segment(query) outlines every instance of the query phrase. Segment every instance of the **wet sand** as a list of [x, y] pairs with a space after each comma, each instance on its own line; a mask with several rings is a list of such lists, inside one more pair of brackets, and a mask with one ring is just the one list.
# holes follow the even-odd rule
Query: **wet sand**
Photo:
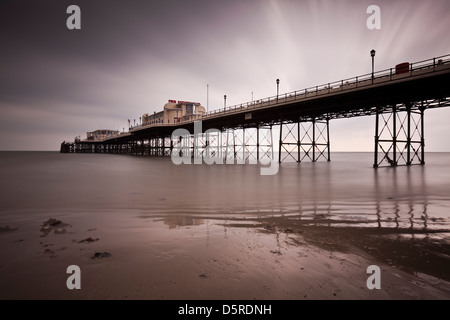
[[[433, 233], [414, 232], [415, 241], [410, 241], [411, 233], [407, 230], [398, 230], [394, 233], [388, 228], [329, 227], [324, 220], [303, 220], [297, 215], [273, 216], [219, 219], [205, 216], [146, 216], [136, 211], [132, 220], [121, 213], [99, 212], [89, 216], [73, 213], [55, 218], [67, 224], [59, 233], [55, 229], [46, 234], [40, 230], [47, 218], [37, 222], [27, 219], [20, 222], [20, 227], [9, 230], [5, 228], [1, 231], [0, 284], [0, 299], [258, 299], [450, 299], [448, 263], [450, 245], [433, 240]], [[74, 264], [81, 268], [81, 290], [68, 290], [66, 286], [66, 267]], [[366, 285], [368, 266], [374, 264], [381, 268], [381, 290], [369, 290]], [[108, 252], [112, 256], [99, 259], [92, 259], [96, 252]]]

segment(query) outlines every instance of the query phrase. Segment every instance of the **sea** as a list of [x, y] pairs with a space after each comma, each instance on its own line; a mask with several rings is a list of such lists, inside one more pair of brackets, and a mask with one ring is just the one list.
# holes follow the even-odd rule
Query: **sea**
[[241, 217], [269, 214], [301, 215], [313, 219], [318, 215], [325, 216], [332, 222], [341, 225], [346, 221], [357, 227], [398, 227], [417, 230], [449, 229], [450, 209], [450, 153], [426, 153], [426, 165], [372, 168], [373, 155], [369, 153], [331, 153], [331, 161], [282, 163], [275, 175], [261, 175], [261, 166], [253, 164], [173, 164], [170, 157], [159, 158], [155, 157], [106, 154], [62, 154], [55, 152], [0, 152], [0, 202], [1, 218], [56, 213], [67, 211], [114, 210], [134, 211], [144, 214], [186, 214]]

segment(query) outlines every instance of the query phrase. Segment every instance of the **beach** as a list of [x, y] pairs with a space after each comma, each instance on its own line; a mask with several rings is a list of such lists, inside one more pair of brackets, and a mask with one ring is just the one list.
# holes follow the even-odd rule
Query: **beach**
[[[100, 154], [61, 154], [54, 152], [1, 152], [0, 157], [1, 174], [0, 257], [0, 299], [135, 299], [164, 300], [187, 299], [200, 300], [223, 299], [227, 300], [394, 299], [450, 299], [450, 158], [448, 153], [427, 154], [427, 164], [423, 166], [372, 169], [370, 153], [335, 153], [331, 162], [303, 163], [282, 163], [276, 176], [260, 176], [258, 165], [174, 165], [169, 158], [138, 157]], [[81, 290], [69, 290], [66, 284], [69, 265], [78, 265], [81, 271]], [[381, 289], [369, 289], [367, 268], [373, 264], [380, 268]]]

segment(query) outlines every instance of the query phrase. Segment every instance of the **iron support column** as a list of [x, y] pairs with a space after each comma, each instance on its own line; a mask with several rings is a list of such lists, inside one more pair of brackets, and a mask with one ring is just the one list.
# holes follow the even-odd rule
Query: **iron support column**
[[281, 163], [281, 156], [282, 140], [282, 131], [283, 123], [281, 119], [280, 126], [280, 131], [279, 146], [279, 157], [278, 162]]
[[377, 106], [376, 108], [376, 112], [375, 131], [375, 143], [374, 158], [374, 162], [373, 167], [376, 168], [378, 167], [378, 153], [379, 135], [379, 110]]
[[236, 150], [236, 145], [235, 132], [233, 128], [233, 150], [234, 158], [235, 160], [237, 155]]
[[257, 161], [259, 161], [259, 145], [260, 147], [259, 140], [259, 123], [257, 126], [257, 139], [256, 143], [257, 147]]
[[397, 108], [396, 104], [394, 104], [393, 113], [393, 154], [393, 166], [397, 166], [397, 125], [396, 127], [397, 119]]
[[407, 166], [411, 165], [411, 104], [408, 103], [407, 106], [407, 162]]
[[245, 126], [244, 124], [242, 129], [243, 131], [242, 149], [243, 153], [243, 163], [244, 165], [246, 161], [245, 152], [246, 143], [245, 138]]
[[421, 103], [420, 113], [421, 111], [421, 165], [424, 165], [425, 163], [424, 159], [425, 157], [425, 153], [424, 146], [425, 148], [424, 135], [424, 113], [425, 109], [423, 105], [423, 100]]
[[313, 157], [312, 162], [316, 162], [315, 152], [316, 146], [316, 131], [315, 133], [316, 121], [314, 117], [312, 121], [313, 127], [313, 138], [312, 145]]
[[298, 121], [297, 124], [297, 130], [298, 128], [297, 132], [298, 136], [297, 134], [297, 157], [298, 155], [297, 162], [299, 163], [301, 158], [300, 151], [301, 151], [300, 140], [301, 139], [300, 132], [300, 121]]
[[328, 116], [326, 120], [327, 130], [327, 147], [328, 157], [327, 161], [331, 161], [330, 152], [330, 142], [329, 125], [329, 119]]

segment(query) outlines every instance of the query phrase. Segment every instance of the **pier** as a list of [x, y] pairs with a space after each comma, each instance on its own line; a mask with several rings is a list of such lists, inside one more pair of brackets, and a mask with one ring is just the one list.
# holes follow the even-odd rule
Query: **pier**
[[[182, 143], [187, 143], [191, 146], [192, 154], [205, 152], [224, 157], [241, 157], [246, 160], [260, 160], [274, 155], [274, 142], [273, 127], [279, 126], [278, 153], [278, 161], [282, 162], [289, 158], [298, 162], [307, 161], [315, 162], [321, 160], [330, 161], [330, 138], [329, 121], [337, 119], [366, 116], [375, 116], [374, 149], [374, 167], [425, 164], [425, 135], [424, 118], [426, 109], [446, 107], [450, 107], [450, 54], [413, 63], [402, 63], [393, 68], [320, 85], [216, 110], [206, 113], [199, 117], [173, 123], [156, 123], [134, 126], [125, 133], [117, 133], [102, 139], [90, 140], [75, 139], [73, 143], [62, 143], [60, 152], [95, 153], [107, 153], [154, 156], [170, 156], [173, 150]], [[171, 138], [175, 129], [186, 129], [190, 134], [189, 142]], [[202, 133], [194, 133], [195, 121], [201, 121]]]

